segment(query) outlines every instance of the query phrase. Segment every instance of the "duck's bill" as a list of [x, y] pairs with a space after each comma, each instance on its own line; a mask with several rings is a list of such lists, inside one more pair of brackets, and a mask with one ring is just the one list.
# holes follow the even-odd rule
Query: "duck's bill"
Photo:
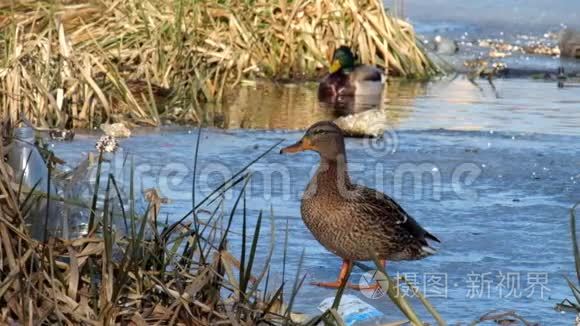
[[341, 66], [340, 62], [338, 60], [334, 60], [331, 65], [328, 72], [333, 73], [337, 71], [340, 70]]
[[293, 153], [299, 152], [307, 150], [312, 149], [308, 140], [306, 139], [302, 139], [294, 144], [283, 148], [281, 149], [280, 154]]

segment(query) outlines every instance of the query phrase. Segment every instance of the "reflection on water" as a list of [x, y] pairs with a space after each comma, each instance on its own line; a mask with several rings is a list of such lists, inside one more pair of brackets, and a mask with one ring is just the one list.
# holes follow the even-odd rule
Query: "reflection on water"
[[[338, 103], [331, 103], [319, 102], [317, 97], [316, 84], [302, 85], [285, 85], [259, 84], [252, 87], [247, 86], [241, 87], [236, 97], [221, 105], [208, 105], [208, 120], [218, 127], [230, 129], [246, 128], [255, 129], [304, 129], [317, 121], [326, 120], [333, 120], [339, 117], [372, 109], [383, 109], [390, 126], [394, 127], [403, 119], [409, 115], [408, 110], [412, 110], [414, 99], [425, 92], [425, 85], [421, 83], [394, 81], [389, 82], [384, 93], [379, 96], [369, 97], [344, 98]], [[386, 108], [398, 108], [394, 110]]]
[[380, 109], [385, 116], [383, 120], [389, 129], [408, 130], [442, 129], [453, 130], [487, 130], [532, 133], [540, 132], [554, 134], [580, 135], [580, 113], [578, 109], [580, 102], [576, 88], [557, 89], [555, 83], [525, 79], [507, 79], [495, 81], [498, 97], [487, 83], [482, 82], [480, 90], [462, 76], [429, 82], [389, 81], [382, 99], [357, 98], [335, 105], [320, 103], [317, 98], [316, 84], [294, 85], [275, 85], [261, 84], [241, 87], [235, 97], [225, 104], [208, 106], [206, 120], [216, 127], [231, 129], [247, 128], [254, 129], [303, 129], [320, 120], [333, 120], [339, 117], [371, 109]]

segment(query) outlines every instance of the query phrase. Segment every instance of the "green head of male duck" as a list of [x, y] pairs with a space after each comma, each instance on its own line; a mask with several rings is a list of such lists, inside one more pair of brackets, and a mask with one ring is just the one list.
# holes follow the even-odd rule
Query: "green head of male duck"
[[336, 72], [342, 69], [352, 69], [355, 65], [356, 58], [351, 49], [347, 46], [341, 46], [335, 50], [329, 71], [332, 73]]

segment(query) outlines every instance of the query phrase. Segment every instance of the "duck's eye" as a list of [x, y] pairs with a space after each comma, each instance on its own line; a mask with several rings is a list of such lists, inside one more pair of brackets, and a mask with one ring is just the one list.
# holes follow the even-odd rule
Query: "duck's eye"
[[327, 133], [327, 131], [322, 129], [318, 129], [320, 130], [314, 130], [312, 133], [312, 135], [317, 135]]
[[329, 134], [335, 134], [338, 132], [335, 130], [322, 129], [318, 129], [309, 132], [309, 136], [310, 135], [314, 136], [312, 135]]

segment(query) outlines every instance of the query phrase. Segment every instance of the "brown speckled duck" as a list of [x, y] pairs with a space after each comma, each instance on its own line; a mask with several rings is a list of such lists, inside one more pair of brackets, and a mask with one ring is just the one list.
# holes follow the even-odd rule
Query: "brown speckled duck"
[[337, 287], [346, 281], [346, 271], [352, 267], [353, 261], [371, 260], [374, 253], [383, 263], [387, 260], [412, 260], [421, 259], [435, 253], [435, 249], [428, 244], [427, 240], [439, 242], [437, 238], [425, 230], [390, 197], [378, 191], [351, 182], [348, 174], [344, 138], [340, 129], [333, 122], [323, 121], [311, 126], [300, 141], [282, 149], [280, 153], [293, 153], [308, 150], [316, 151], [320, 157], [320, 166], [308, 185], [301, 202], [301, 212], [303, 220], [314, 236], [325, 248], [343, 259], [343, 264], [338, 279], [334, 282], [313, 283], [325, 287]]

